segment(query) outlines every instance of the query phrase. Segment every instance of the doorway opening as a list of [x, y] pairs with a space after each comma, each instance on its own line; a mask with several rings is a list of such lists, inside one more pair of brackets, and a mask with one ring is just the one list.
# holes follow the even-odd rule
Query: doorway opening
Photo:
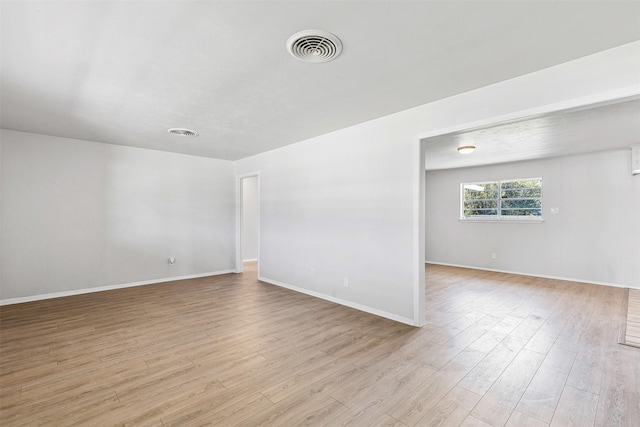
[[243, 272], [245, 263], [252, 271], [256, 271], [259, 275], [259, 220], [260, 216], [259, 211], [259, 173], [237, 176], [237, 187], [236, 252], [236, 272], [239, 273]]

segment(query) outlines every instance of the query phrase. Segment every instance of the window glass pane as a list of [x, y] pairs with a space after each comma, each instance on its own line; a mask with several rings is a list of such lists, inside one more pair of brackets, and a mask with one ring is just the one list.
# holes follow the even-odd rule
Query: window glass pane
[[501, 211], [501, 215], [504, 216], [541, 216], [541, 210], [539, 209], [502, 209]]
[[482, 209], [493, 208], [493, 209], [497, 208], [497, 200], [468, 200], [464, 202], [464, 206], [465, 210], [468, 209]]
[[541, 186], [541, 179], [530, 179], [528, 180], [523, 180], [503, 181], [501, 184], [501, 188], [504, 190], [511, 189], [539, 187]]
[[484, 183], [475, 183], [463, 184], [463, 194], [462, 217], [497, 217], [499, 205], [499, 182], [486, 182]]
[[498, 183], [484, 183], [482, 184], [464, 184], [464, 196], [465, 200], [474, 199], [493, 199], [497, 198], [498, 188]]
[[514, 217], [521, 217], [542, 216], [542, 178], [523, 179], [494, 182], [466, 183], [462, 184], [462, 196], [461, 217], [493, 217], [498, 220], [501, 216]]
[[522, 197], [522, 190], [516, 189], [511, 189], [509, 190], [503, 190], [501, 193], [501, 197], [504, 198], [515, 198]]
[[541, 199], [503, 199], [501, 204], [503, 209], [507, 208], [511, 209], [524, 208], [534, 208], [541, 209]]
[[540, 198], [542, 189], [539, 187], [535, 188], [522, 189], [522, 197], [535, 197]]
[[542, 216], [541, 203], [542, 203], [541, 194], [541, 179], [525, 179], [519, 180], [504, 181], [500, 183], [501, 193], [501, 206], [500, 215], [505, 216]]
[[472, 216], [497, 216], [497, 210], [495, 209], [480, 209], [476, 210], [465, 210], [463, 214], [467, 217]]

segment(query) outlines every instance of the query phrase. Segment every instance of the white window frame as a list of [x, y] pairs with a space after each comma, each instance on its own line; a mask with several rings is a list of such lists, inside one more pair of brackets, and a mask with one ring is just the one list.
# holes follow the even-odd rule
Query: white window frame
[[[542, 188], [543, 177], [533, 177], [529, 178], [520, 178], [499, 180], [470, 182], [464, 182], [460, 184], [460, 201], [459, 220], [466, 222], [510, 222], [533, 223], [540, 223], [544, 221], [543, 214], [543, 195], [541, 190], [540, 201], [541, 206], [540, 211], [540, 216], [506, 216], [501, 215], [502, 208], [501, 204], [502, 200], [500, 196], [502, 192], [502, 184], [516, 181], [539, 180]], [[487, 215], [465, 216], [464, 211], [464, 187], [470, 185], [485, 185], [488, 184], [498, 184], [496, 215]]]

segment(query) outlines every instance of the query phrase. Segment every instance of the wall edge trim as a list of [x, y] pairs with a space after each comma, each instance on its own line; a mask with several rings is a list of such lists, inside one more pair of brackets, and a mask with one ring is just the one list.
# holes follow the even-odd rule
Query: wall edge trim
[[212, 276], [235, 273], [233, 269], [211, 272], [172, 277], [163, 278], [119, 284], [65, 291], [29, 296], [4, 299], [0, 299], [0, 306], [16, 304], [64, 297], [83, 294], [135, 287], [175, 281]]
[[479, 270], [510, 274], [549, 279], [566, 281], [578, 283], [621, 288], [625, 288], [640, 289], [640, 286], [634, 286], [619, 284], [581, 279], [558, 276], [545, 275], [541, 274], [517, 272], [517, 271], [494, 269], [488, 268], [456, 264], [431, 261], [426, 260], [424, 264], [430, 264], [446, 266]]
[[310, 290], [291, 285], [271, 279], [260, 276], [259, 275], [258, 280], [267, 283], [301, 293], [305, 294], [351, 308], [364, 312], [412, 326], [416, 327], [420, 327], [423, 325], [416, 325], [413, 319], [391, 313], [356, 303]]

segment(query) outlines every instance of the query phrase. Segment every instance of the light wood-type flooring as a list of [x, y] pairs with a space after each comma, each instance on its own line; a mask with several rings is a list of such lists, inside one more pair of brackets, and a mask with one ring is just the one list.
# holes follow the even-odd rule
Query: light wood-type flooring
[[216, 276], [1, 307], [0, 426], [20, 425], [151, 426], [297, 426], [301, 425], [400, 426], [640, 426], [640, 349], [618, 344], [618, 332], [627, 310], [625, 289], [433, 265], [426, 266], [427, 325], [418, 329], [258, 281], [251, 267], [241, 275]]
[[640, 347], [640, 289], [630, 289], [628, 295], [627, 318], [625, 328], [625, 333], [624, 340], [627, 345], [631, 345], [636, 347]]

